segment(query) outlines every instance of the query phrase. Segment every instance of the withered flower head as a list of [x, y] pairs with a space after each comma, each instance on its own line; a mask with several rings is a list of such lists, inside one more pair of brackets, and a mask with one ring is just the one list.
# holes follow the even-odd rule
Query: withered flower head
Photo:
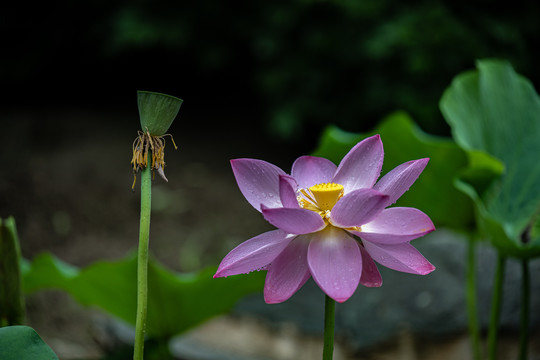
[[148, 130], [145, 132], [138, 130], [138, 136], [133, 143], [133, 154], [131, 162], [134, 173], [134, 181], [132, 187], [133, 190], [136, 182], [136, 173], [140, 170], [145, 169], [148, 165], [148, 155], [150, 150], [152, 158], [150, 168], [152, 171], [157, 170], [158, 174], [166, 181], [168, 181], [164, 172], [165, 163], [164, 159], [165, 153], [164, 149], [166, 144], [165, 137], [169, 135], [176, 150], [177, 147], [171, 134], [159, 135], [151, 135]]

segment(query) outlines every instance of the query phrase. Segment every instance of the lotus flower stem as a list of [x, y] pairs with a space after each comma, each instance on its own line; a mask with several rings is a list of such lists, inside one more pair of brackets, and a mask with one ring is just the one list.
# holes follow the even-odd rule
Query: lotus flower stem
[[418, 209], [405, 207], [388, 207], [403, 195], [417, 179], [428, 163], [428, 158], [409, 161], [398, 166], [379, 179], [384, 155], [383, 144], [378, 134], [358, 142], [337, 165], [327, 159], [314, 156], [301, 156], [293, 163], [290, 175], [278, 167], [263, 160], [243, 158], [231, 160], [231, 166], [240, 190], [246, 199], [271, 224], [277, 228], [254, 237], [242, 243], [227, 254], [220, 264], [214, 278], [224, 277], [263, 269], [267, 271], [264, 289], [265, 303], [273, 304], [287, 301], [311, 277], [326, 295], [324, 331], [323, 360], [331, 360], [333, 356], [335, 302], [343, 303], [351, 297], [360, 284], [369, 287], [381, 287], [382, 278], [375, 262], [398, 271], [422, 275], [430, 274], [436, 268], [412, 246], [409, 242], [435, 230], [435, 226], [429, 217]]
[[476, 286], [476, 242], [474, 238], [469, 238], [467, 253], [467, 264], [466, 287], [466, 296], [468, 315], [468, 323], [470, 336], [471, 338], [473, 354], [473, 359], [477, 360], [481, 360], [480, 335], [478, 317], [478, 312]]
[[335, 301], [327, 295], [325, 297], [325, 308], [324, 331], [323, 360], [330, 360], [333, 358], [334, 342], [335, 313]]
[[523, 360], [527, 359], [528, 329], [529, 325], [530, 301], [530, 282], [529, 263], [528, 259], [522, 259], [522, 283], [521, 306], [521, 314], [520, 337], [520, 346], [519, 359]]
[[[147, 305], [147, 298], [148, 286], [147, 279], [148, 257], [151, 206], [151, 192], [152, 172], [149, 166], [141, 170], [141, 202], [140, 225], [137, 276], [137, 302], [136, 325], [136, 329], [134, 351], [134, 360], [142, 360], [144, 355], [144, 341], [146, 329]], [[152, 152], [148, 152], [148, 160], [150, 161]]]
[[488, 359], [495, 360], [497, 353], [497, 340], [502, 300], [504, 277], [506, 261], [506, 256], [500, 253], [499, 252], [497, 261], [494, 282], [494, 287], [492, 296], [491, 307], [490, 320], [488, 332]]

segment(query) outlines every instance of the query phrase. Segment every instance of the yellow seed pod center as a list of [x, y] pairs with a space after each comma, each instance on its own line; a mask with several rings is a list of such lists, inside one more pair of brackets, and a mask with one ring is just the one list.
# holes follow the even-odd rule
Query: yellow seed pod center
[[313, 195], [314, 199], [321, 210], [331, 210], [338, 200], [343, 196], [344, 188], [342, 185], [334, 183], [322, 183], [310, 187], [309, 189]]

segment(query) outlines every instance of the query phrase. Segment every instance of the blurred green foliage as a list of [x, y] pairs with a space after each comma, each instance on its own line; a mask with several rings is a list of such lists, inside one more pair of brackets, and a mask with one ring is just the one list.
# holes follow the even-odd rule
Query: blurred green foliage
[[482, 151], [499, 160], [505, 166], [501, 176], [491, 183], [479, 188], [475, 177], [464, 178], [461, 187], [475, 201], [478, 222], [485, 234], [503, 254], [521, 257], [534, 257], [540, 255], [540, 237], [537, 231], [540, 221], [540, 141], [540, 98], [528, 80], [515, 72], [511, 65], [504, 61], [483, 60], [477, 62], [477, 70], [466, 72], [456, 76], [452, 84], [445, 92], [440, 102], [441, 110], [452, 129], [453, 137], [457, 144], [467, 151]]
[[13, 88], [26, 78], [25, 89], [34, 84], [68, 87], [76, 91], [63, 95], [81, 98], [81, 91], [105, 84], [115, 102], [140, 88], [149, 88], [183, 97], [200, 116], [211, 118], [235, 117], [247, 129], [251, 126], [266, 126], [271, 133], [289, 139], [314, 139], [326, 124], [333, 123], [348, 131], [367, 131], [389, 112], [398, 109], [407, 110], [424, 131], [434, 134], [449, 134], [437, 107], [438, 100], [454, 75], [473, 66], [474, 59], [490, 57], [505, 58], [535, 83], [540, 82], [540, 50], [537, 45], [540, 29], [537, 25], [540, 3], [532, 0], [513, 3], [511, 7], [504, 1], [449, 1], [345, 0], [241, 1], [232, 3], [214, 0], [164, 2], [140, 1], [85, 1], [20, 9], [20, 19], [7, 13], [1, 15], [14, 51], [3, 57], [1, 69], [5, 88]]
[[408, 115], [402, 112], [397, 112], [384, 119], [372, 132], [359, 134], [346, 132], [332, 126], [327, 128], [322, 135], [319, 146], [314, 155], [328, 158], [337, 164], [355, 144], [368, 136], [375, 134], [380, 134], [384, 145], [384, 160], [382, 174], [386, 173], [402, 163], [412, 160], [429, 157], [430, 161], [418, 180], [413, 185], [411, 191], [407, 191], [397, 202], [397, 206], [405, 206], [419, 208], [431, 217], [436, 226], [449, 227], [462, 232], [468, 232], [473, 231], [475, 226], [472, 202], [454, 186], [454, 181], [467, 166], [469, 161], [465, 152], [449, 139], [430, 135], [419, 129]]
[[414, 191], [406, 192], [397, 205], [417, 207], [426, 212], [433, 220], [436, 225], [448, 227], [490, 240], [502, 254], [521, 258], [536, 257], [540, 254], [539, 218], [540, 190], [540, 163], [537, 158], [540, 153], [540, 99], [529, 80], [517, 74], [508, 62], [499, 60], [482, 60], [477, 63], [478, 70], [464, 72], [456, 76], [440, 101], [441, 110], [452, 129], [454, 143], [449, 139], [429, 135], [420, 130], [406, 114], [398, 112], [387, 117], [374, 130], [367, 133], [353, 133], [331, 126], [324, 131], [315, 155], [328, 158], [338, 163], [351, 147], [364, 138], [375, 133], [380, 133], [385, 149], [383, 173], [406, 161], [429, 156], [430, 162], [414, 186]]
[[[260, 271], [246, 276], [239, 276], [216, 279], [211, 278], [217, 268], [207, 268], [194, 273], [178, 274], [170, 271], [152, 259], [148, 269], [148, 312], [146, 332], [150, 338], [169, 338], [196, 326], [212, 317], [228, 312], [239, 299], [248, 294], [262, 291], [264, 274]], [[130, 324], [135, 325], [137, 280], [137, 263], [136, 254], [131, 254], [122, 259], [113, 262], [99, 261], [80, 269], [64, 262], [48, 253], [42, 253], [30, 262], [24, 262], [24, 291], [28, 293], [48, 289], [58, 289], [67, 292], [83, 305], [96, 306]]]

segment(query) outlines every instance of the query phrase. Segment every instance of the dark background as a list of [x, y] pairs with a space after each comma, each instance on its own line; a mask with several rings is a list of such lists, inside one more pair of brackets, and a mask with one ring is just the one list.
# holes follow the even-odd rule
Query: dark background
[[496, 57], [508, 59], [518, 71], [536, 83], [540, 82], [539, 25], [540, 4], [534, 0], [508, 3], [503, 1], [398, 1], [394, 0], [342, 1], [170, 1], [99, 1], [32, 2], [12, 2], [0, 12], [2, 55], [0, 59], [0, 77], [2, 85], [1, 108], [30, 109], [53, 107], [113, 108], [136, 114], [133, 104], [136, 90], [147, 90], [167, 93], [185, 99], [182, 129], [195, 131], [224, 130], [250, 133], [253, 126], [262, 129], [268, 136], [290, 142], [302, 140], [312, 146], [324, 124], [333, 123], [351, 131], [368, 130], [387, 113], [399, 109], [409, 112], [425, 131], [435, 134], [449, 134], [438, 110], [438, 101], [443, 91], [457, 73], [474, 67], [474, 61], [479, 58]]

